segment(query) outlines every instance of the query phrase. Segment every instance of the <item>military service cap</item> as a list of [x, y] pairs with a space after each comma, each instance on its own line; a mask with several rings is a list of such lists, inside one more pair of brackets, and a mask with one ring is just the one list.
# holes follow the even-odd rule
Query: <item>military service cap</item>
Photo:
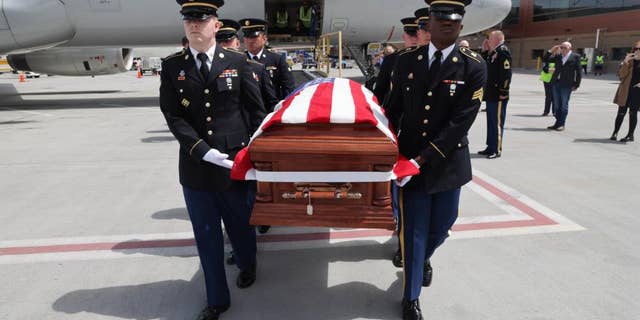
[[221, 24], [220, 28], [216, 35], [216, 41], [226, 41], [238, 36], [237, 33], [240, 28], [240, 24], [234, 20], [226, 19], [220, 19], [219, 21]]
[[263, 20], [259, 19], [249, 18], [244, 19], [239, 20], [243, 33], [245, 37], [253, 38], [259, 36], [260, 32], [265, 32], [266, 34], [267, 28], [267, 22]]
[[401, 19], [402, 25], [403, 23], [404, 32], [410, 35], [415, 35], [417, 31], [418, 27], [416, 17], [408, 17]]
[[176, 2], [182, 6], [180, 12], [183, 16], [183, 20], [206, 20], [213, 16], [217, 17], [217, 10], [224, 5], [224, 0], [176, 0]]
[[462, 19], [465, 13], [465, 6], [471, 4], [472, 0], [425, 0], [426, 3], [430, 5], [431, 15], [437, 18], [441, 19], [458, 21]]
[[415, 11], [414, 13], [416, 21], [417, 24], [419, 29], [422, 29], [427, 30], [430, 17], [430, 11], [429, 7], [424, 7], [426, 8], [421, 8]]

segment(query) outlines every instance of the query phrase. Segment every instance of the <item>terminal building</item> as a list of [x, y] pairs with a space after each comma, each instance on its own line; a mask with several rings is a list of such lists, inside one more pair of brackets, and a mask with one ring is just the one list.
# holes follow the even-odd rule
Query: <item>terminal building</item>
[[[582, 54], [586, 52], [592, 61], [594, 54], [602, 53], [605, 57], [605, 72], [615, 72], [619, 63], [630, 50], [634, 43], [640, 40], [640, 0], [512, 0], [512, 11], [502, 24], [501, 29], [505, 32], [507, 43], [513, 54], [513, 66], [524, 68], [536, 68], [538, 64], [538, 59], [543, 53], [554, 45], [568, 40], [573, 44], [574, 50]], [[472, 37], [473, 44], [479, 46], [482, 42], [481, 36]]]

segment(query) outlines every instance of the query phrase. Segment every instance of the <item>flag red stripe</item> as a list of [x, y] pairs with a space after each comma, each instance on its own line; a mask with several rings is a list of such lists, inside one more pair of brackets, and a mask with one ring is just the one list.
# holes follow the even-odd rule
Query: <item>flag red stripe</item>
[[317, 85], [316, 89], [311, 99], [309, 109], [307, 115], [307, 123], [330, 123], [330, 121], [334, 84], [333, 82], [328, 82]]
[[367, 122], [373, 124], [371, 125], [376, 126], [378, 122], [374, 115], [368, 102], [362, 90], [362, 85], [354, 81], [349, 82], [352, 97], [354, 101], [354, 105], [357, 106], [355, 112], [355, 123], [363, 123]]

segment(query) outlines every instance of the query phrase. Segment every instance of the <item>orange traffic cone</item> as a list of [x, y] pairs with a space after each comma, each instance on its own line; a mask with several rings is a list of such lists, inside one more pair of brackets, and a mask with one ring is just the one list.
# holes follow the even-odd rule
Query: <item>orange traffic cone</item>
[[141, 68], [138, 68], [137, 77], [138, 78], [142, 78], [143, 76]]
[[19, 82], [26, 82], [25, 76], [24, 72], [21, 72], [19, 76]]

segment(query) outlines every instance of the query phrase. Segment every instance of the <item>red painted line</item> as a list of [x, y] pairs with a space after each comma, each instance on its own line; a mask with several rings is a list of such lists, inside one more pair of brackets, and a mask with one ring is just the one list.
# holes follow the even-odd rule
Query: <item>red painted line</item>
[[[73, 244], [41, 246], [10, 247], [0, 248], [0, 256], [72, 252], [93, 251], [112, 251], [138, 249], [188, 247], [195, 246], [195, 239], [156, 240]], [[473, 181], [507, 203], [515, 207], [532, 218], [532, 220], [475, 223], [467, 224], [457, 224], [453, 226], [453, 231], [466, 231], [520, 227], [533, 226], [552, 225], [557, 223], [524, 203], [480, 178], [474, 176]], [[258, 235], [256, 240], [260, 243], [269, 243], [303, 241], [330, 240], [350, 239], [368, 237], [392, 236], [393, 232], [388, 230], [372, 229], [354, 230], [326, 232]]]

